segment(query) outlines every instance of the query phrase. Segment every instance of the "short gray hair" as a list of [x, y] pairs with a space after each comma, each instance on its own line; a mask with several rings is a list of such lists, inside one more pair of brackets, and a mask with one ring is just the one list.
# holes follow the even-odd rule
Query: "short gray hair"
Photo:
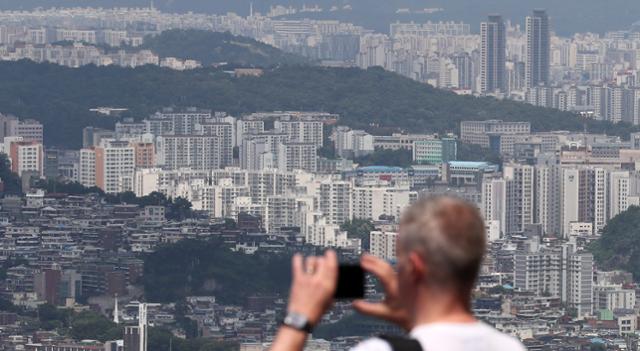
[[456, 289], [469, 296], [477, 278], [486, 247], [486, 239], [484, 222], [480, 213], [476, 206], [459, 198], [447, 196], [432, 196], [420, 200], [408, 208], [401, 217], [399, 246], [406, 252], [417, 252], [428, 265], [428, 275], [431, 282], [440, 286]]

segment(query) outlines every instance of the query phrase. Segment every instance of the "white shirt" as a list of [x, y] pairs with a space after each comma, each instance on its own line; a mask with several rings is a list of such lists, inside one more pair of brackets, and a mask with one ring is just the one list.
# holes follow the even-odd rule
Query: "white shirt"
[[[525, 347], [516, 339], [508, 335], [502, 333], [490, 326], [481, 322], [474, 323], [437, 323], [427, 324], [415, 327], [410, 333], [410, 337], [418, 340], [422, 347], [423, 351], [526, 351]], [[350, 351], [392, 351], [390, 345], [384, 340], [377, 338], [372, 338], [362, 342]]]

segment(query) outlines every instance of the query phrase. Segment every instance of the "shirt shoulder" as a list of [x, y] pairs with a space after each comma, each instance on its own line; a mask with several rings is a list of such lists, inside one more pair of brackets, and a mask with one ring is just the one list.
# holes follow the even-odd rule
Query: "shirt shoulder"
[[392, 351], [390, 345], [385, 341], [379, 338], [372, 338], [364, 341], [360, 343], [351, 349], [351, 351]]
[[526, 351], [526, 349], [522, 343], [516, 338], [512, 336], [499, 331], [496, 329], [488, 325], [483, 325], [487, 330], [487, 335], [492, 345], [494, 350], [499, 351]]
[[427, 325], [416, 328], [411, 332], [412, 336], [420, 341], [424, 350], [437, 351], [459, 351], [480, 350], [503, 351], [524, 351], [526, 350], [519, 340], [507, 334], [501, 332], [489, 325], [482, 322], [472, 324], [466, 324], [444, 323]]

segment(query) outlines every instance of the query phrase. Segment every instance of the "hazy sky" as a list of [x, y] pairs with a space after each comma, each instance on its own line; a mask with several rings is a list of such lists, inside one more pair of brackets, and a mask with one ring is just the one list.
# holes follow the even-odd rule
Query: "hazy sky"
[[[586, 31], [603, 32], [607, 30], [626, 29], [634, 22], [640, 20], [640, 0], [634, 0], [253, 0], [155, 0], [155, 6], [165, 11], [190, 11], [216, 13], [231, 11], [244, 15], [248, 13], [249, 3], [253, 1], [255, 9], [264, 10], [273, 4], [318, 4], [326, 8], [332, 5], [342, 6], [346, 4], [352, 5], [354, 11], [328, 13], [320, 16], [337, 18], [354, 22], [384, 32], [388, 31], [388, 23], [398, 20], [413, 20], [417, 21], [436, 20], [462, 20], [472, 24], [475, 31], [488, 12], [502, 13], [506, 18], [521, 23], [526, 15], [534, 8], [546, 8], [551, 16], [554, 29], [561, 34], [570, 34], [577, 31]], [[148, 6], [151, 1], [145, 0], [0, 0], [0, 9], [28, 9], [38, 6], [48, 7], [57, 6]], [[443, 8], [444, 11], [431, 15], [396, 15], [395, 10], [399, 8], [419, 9], [432, 7]]]

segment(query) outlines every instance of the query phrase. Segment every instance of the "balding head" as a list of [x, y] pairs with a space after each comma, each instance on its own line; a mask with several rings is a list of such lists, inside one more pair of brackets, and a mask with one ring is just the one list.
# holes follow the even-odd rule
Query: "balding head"
[[400, 229], [399, 249], [406, 253], [415, 252], [420, 256], [427, 266], [427, 283], [435, 287], [455, 290], [465, 298], [469, 296], [475, 282], [485, 250], [485, 232], [484, 223], [480, 214], [475, 206], [461, 199], [444, 196], [436, 196], [420, 200], [405, 211], [401, 220]]

